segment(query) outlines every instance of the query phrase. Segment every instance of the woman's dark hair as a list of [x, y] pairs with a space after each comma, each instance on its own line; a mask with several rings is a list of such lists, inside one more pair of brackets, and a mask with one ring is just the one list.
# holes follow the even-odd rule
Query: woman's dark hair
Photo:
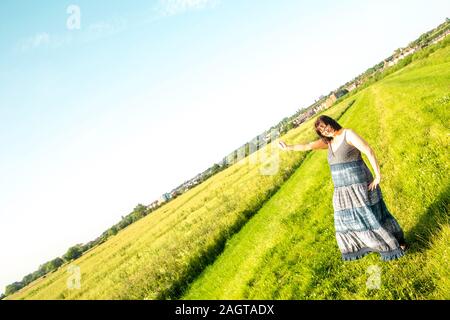
[[316, 132], [319, 136], [325, 143], [329, 144], [333, 139], [332, 137], [327, 137], [322, 135], [318, 128], [318, 126], [322, 123], [325, 125], [330, 125], [330, 127], [337, 131], [341, 129], [342, 127], [339, 123], [332, 118], [328, 116], [324, 115], [320, 115], [316, 120], [314, 124]]

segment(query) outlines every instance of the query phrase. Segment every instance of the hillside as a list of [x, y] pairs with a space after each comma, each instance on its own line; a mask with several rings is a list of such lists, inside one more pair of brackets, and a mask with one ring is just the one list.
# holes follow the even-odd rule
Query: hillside
[[[345, 127], [352, 128], [367, 140], [374, 150], [380, 164], [382, 179], [380, 186], [388, 208], [399, 221], [411, 246], [406, 256], [397, 261], [383, 262], [374, 254], [350, 263], [341, 261], [333, 231], [332, 183], [325, 151], [279, 153], [279, 168], [274, 175], [262, 175], [259, 170], [270, 169], [271, 163], [261, 165], [246, 158], [216, 175], [121, 231], [111, 239], [87, 252], [80, 258], [13, 294], [7, 299], [337, 299], [399, 299], [450, 298], [450, 271], [448, 267], [450, 235], [448, 158], [449, 151], [450, 63], [450, 47], [448, 37], [444, 46], [427, 56], [422, 51], [410, 64], [362, 90], [350, 95], [324, 113], [336, 119]], [[289, 143], [301, 143], [317, 139], [313, 127], [315, 116], [281, 138]], [[368, 290], [366, 284], [372, 266], [380, 267], [382, 284], [379, 290]], [[80, 289], [71, 289], [67, 284], [73, 274], [67, 271], [70, 266], [80, 267]], [[261, 158], [270, 146], [255, 153]]]

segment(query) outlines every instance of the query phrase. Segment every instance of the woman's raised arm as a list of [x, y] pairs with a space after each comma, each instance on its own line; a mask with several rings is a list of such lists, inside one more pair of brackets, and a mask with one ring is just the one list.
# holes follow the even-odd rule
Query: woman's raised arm
[[319, 149], [328, 149], [328, 145], [321, 139], [317, 139], [319, 140], [305, 144], [301, 144], [287, 145], [283, 140], [279, 141], [279, 146], [282, 150], [287, 151], [305, 151]]

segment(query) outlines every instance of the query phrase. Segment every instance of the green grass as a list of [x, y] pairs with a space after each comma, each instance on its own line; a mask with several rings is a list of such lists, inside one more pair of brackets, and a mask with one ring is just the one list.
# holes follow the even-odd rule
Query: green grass
[[[377, 254], [371, 254], [358, 261], [342, 262], [334, 235], [332, 199], [333, 188], [325, 150], [279, 153], [278, 170], [272, 175], [261, 174], [261, 169], [270, 167], [270, 163], [252, 162], [247, 158], [221, 172], [121, 231], [116, 236], [88, 252], [70, 264], [79, 266], [81, 271], [81, 289], [67, 288], [67, 265], [11, 295], [8, 299], [352, 299], [450, 299], [450, 281], [448, 264], [450, 236], [449, 209], [449, 171], [450, 49], [448, 45], [418, 59], [360, 91], [350, 95], [324, 113], [336, 119], [345, 127], [354, 129], [371, 145], [380, 164], [382, 179], [380, 184], [387, 207], [400, 223], [411, 246], [407, 255], [396, 261], [382, 262]], [[288, 143], [304, 143], [317, 138], [313, 130], [313, 118], [281, 137]], [[381, 285], [379, 289], [369, 289], [366, 284], [371, 275], [370, 266], [377, 266], [381, 271]], [[271, 146], [257, 152], [259, 159]]]

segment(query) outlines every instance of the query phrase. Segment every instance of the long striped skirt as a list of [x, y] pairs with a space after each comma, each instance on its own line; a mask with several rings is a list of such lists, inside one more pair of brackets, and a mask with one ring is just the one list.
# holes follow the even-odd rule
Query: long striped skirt
[[404, 243], [404, 234], [398, 223], [388, 210], [382, 196], [379, 184], [373, 191], [368, 189], [369, 184], [374, 179], [364, 160], [360, 160], [331, 164], [331, 174], [334, 185], [333, 201], [335, 229], [337, 243], [342, 255], [342, 260], [356, 260], [371, 252], [379, 252], [382, 260], [386, 261], [398, 258], [405, 254], [399, 245]]

